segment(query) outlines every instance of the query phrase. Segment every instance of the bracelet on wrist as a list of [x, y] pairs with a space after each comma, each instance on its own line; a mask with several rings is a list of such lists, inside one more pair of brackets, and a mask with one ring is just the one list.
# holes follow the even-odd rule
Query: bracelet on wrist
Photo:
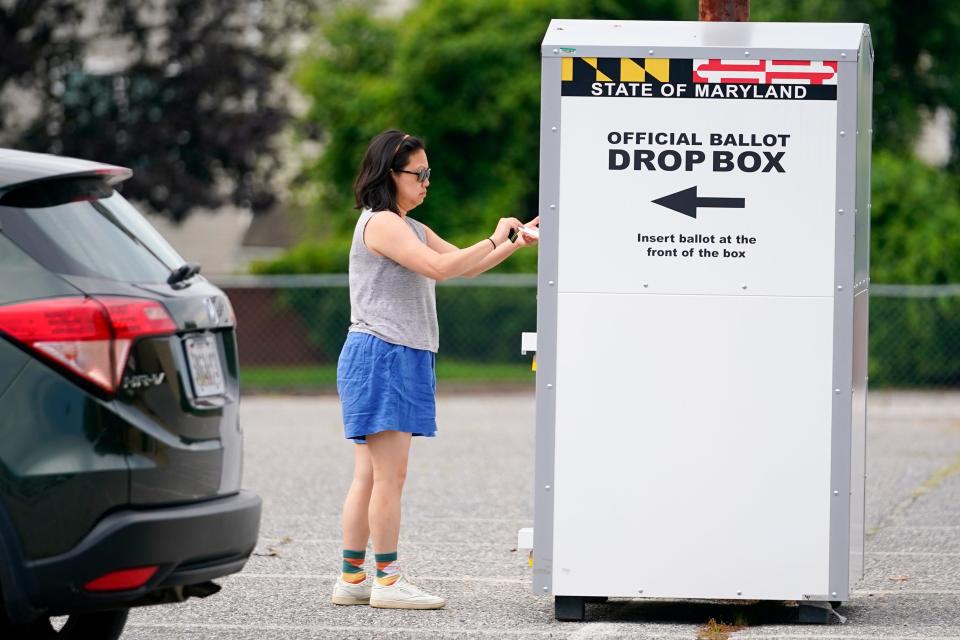
[[494, 249], [498, 248], [496, 242], [490, 237], [486, 238], [492, 243]]

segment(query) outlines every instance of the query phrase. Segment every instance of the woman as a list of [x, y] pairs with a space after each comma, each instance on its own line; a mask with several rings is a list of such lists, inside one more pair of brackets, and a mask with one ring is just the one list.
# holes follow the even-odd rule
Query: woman
[[[338, 384], [346, 437], [354, 441], [355, 473], [343, 507], [343, 570], [334, 588], [332, 602], [345, 605], [364, 604], [382, 608], [433, 609], [444, 607], [445, 599], [425, 592], [402, 577], [397, 554], [403, 488], [412, 436], [436, 436], [434, 358], [439, 345], [434, 289], [435, 281], [461, 276], [474, 276], [494, 267], [522, 247], [535, 245], [536, 239], [522, 232], [510, 243], [509, 234], [524, 225], [515, 218], [500, 218], [492, 235], [463, 250], [447, 242], [430, 229], [407, 214], [425, 200], [430, 183], [430, 169], [422, 141], [394, 129], [377, 135], [369, 144], [355, 184], [356, 206], [362, 210], [355, 229], [349, 260], [351, 323], [338, 365]], [[366, 546], [372, 534], [377, 576], [368, 582], [363, 567]], [[526, 226], [537, 229], [537, 217]]]

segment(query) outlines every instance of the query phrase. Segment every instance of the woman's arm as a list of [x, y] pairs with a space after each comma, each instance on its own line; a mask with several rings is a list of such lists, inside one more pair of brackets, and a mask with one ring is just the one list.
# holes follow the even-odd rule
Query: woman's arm
[[370, 219], [365, 227], [364, 242], [371, 251], [391, 259], [412, 271], [439, 281], [459, 276], [475, 268], [488, 254], [493, 253], [495, 243], [499, 245], [505, 243], [510, 230], [521, 225], [518, 219], [508, 218], [501, 219], [492, 237], [493, 241], [486, 239], [464, 249], [458, 249], [450, 243], [434, 244], [441, 252], [422, 242], [400, 217], [390, 212], [379, 212]]
[[427, 246], [439, 253], [449, 253], [460, 249], [456, 246], [442, 238], [431, 229], [422, 223], [421, 224], [425, 231], [427, 240]]
[[520, 245], [507, 241], [486, 255], [477, 266], [461, 274], [466, 277], [474, 277], [498, 265], [520, 248]]
[[[536, 245], [536, 240], [530, 236], [520, 233], [514, 242], [505, 242], [485, 256], [476, 267], [461, 274], [466, 277], [474, 277], [495, 267], [519, 249], [528, 246]], [[445, 246], [456, 250], [455, 246], [441, 238], [427, 227], [428, 245], [432, 234], [436, 246], [441, 247]], [[537, 229], [539, 225], [539, 216], [524, 225], [529, 228]]]

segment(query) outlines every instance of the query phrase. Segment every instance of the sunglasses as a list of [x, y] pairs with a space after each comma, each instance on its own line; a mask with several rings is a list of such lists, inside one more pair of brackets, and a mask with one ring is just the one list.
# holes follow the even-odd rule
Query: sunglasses
[[396, 172], [412, 174], [417, 176], [417, 180], [420, 184], [426, 181], [430, 178], [431, 172], [431, 168], [422, 168], [417, 171], [401, 170], [396, 170]]

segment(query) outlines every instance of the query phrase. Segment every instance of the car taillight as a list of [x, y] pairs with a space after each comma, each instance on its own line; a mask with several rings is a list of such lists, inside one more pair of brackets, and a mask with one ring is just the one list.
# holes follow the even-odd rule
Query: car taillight
[[159, 566], [148, 566], [111, 572], [88, 582], [83, 586], [86, 591], [120, 591], [136, 589], [144, 585], [156, 572]]
[[104, 390], [114, 393], [120, 384], [131, 346], [136, 339], [147, 336], [173, 334], [177, 327], [164, 307], [157, 301], [122, 297], [102, 297], [92, 298], [72, 297], [39, 300], [0, 307], [0, 330], [51, 361], [88, 380]]

